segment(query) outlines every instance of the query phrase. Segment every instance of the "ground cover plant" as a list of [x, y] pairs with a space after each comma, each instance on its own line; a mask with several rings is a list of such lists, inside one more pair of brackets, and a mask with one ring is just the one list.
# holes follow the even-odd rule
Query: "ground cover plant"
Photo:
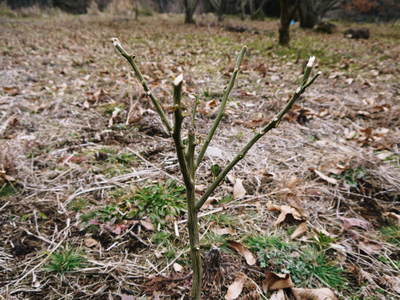
[[[262, 34], [229, 32], [220, 27], [183, 25], [182, 16], [144, 16], [137, 21], [110, 16], [79, 16], [60, 15], [56, 17], [25, 19], [2, 17], [0, 89], [1, 150], [0, 229], [0, 296], [7, 299], [68, 299], [91, 298], [98, 299], [143, 297], [179, 298], [190, 293], [191, 270], [185, 225], [187, 218], [182, 196], [183, 186], [173, 145], [139, 84], [124, 61], [116, 54], [110, 42], [111, 37], [118, 36], [123, 44], [139, 53], [138, 62], [151, 88], [167, 113], [173, 112], [171, 84], [178, 73], [185, 73], [184, 102], [199, 97], [197, 129], [204, 140], [208, 132], [241, 45], [248, 45], [249, 54], [243, 62], [238, 84], [230, 96], [220, 128], [205, 155], [205, 163], [199, 169], [197, 195], [201, 196], [218, 172], [218, 166], [224, 166], [258, 129], [269, 122], [300, 83], [303, 66], [309, 56], [317, 55], [316, 68], [322, 75], [286, 116], [278, 129], [257, 144], [213, 194], [199, 213], [199, 225], [204, 263], [203, 292], [206, 299], [224, 299], [234, 282], [243, 286], [239, 297], [255, 299], [271, 298], [270, 279], [277, 273], [290, 275], [297, 294], [300, 289], [330, 288], [340, 299], [396, 299], [398, 292], [399, 262], [399, 135], [400, 106], [398, 28], [397, 24], [369, 25], [371, 39], [357, 41], [344, 39], [341, 32], [355, 25], [338, 23], [338, 32], [328, 36], [291, 27], [291, 49], [277, 46], [278, 19], [251, 23]], [[157, 199], [170, 202], [168, 216], [156, 205]], [[226, 18], [233, 24], [242, 24], [240, 20]]]

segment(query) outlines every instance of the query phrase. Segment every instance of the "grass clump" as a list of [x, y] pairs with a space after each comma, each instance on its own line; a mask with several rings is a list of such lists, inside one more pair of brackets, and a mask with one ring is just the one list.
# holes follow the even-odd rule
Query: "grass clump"
[[266, 268], [269, 271], [279, 273], [286, 273], [290, 274], [292, 279], [296, 286], [312, 286], [316, 287], [318, 283], [327, 286], [334, 288], [339, 288], [345, 286], [346, 280], [343, 275], [343, 269], [329, 262], [325, 252], [319, 250], [314, 245], [301, 248], [297, 243], [291, 243], [283, 241], [279, 236], [252, 236], [245, 240], [246, 245], [257, 254], [259, 264], [262, 268]]
[[400, 226], [396, 225], [393, 225], [389, 226], [385, 226], [380, 229], [380, 231], [384, 239], [388, 242], [396, 246], [400, 247]]
[[45, 269], [49, 272], [54, 272], [62, 274], [63, 273], [73, 271], [84, 266], [85, 258], [75, 249], [70, 248], [66, 248], [53, 253], [52, 253], [50, 257], [50, 261], [47, 265]]
[[87, 223], [91, 220], [95, 220], [99, 222], [107, 222], [112, 221], [117, 222], [126, 219], [139, 219], [149, 217], [153, 224], [164, 226], [169, 219], [182, 215], [186, 211], [185, 194], [185, 187], [178, 185], [174, 180], [170, 180], [163, 183], [159, 183], [146, 186], [134, 192], [127, 194], [120, 190], [114, 191], [113, 196], [116, 202], [108, 205], [102, 208], [85, 214], [81, 216], [82, 221]]
[[4, 197], [8, 197], [16, 194], [19, 191], [13, 185], [9, 183], [6, 183], [1, 186], [0, 187], [0, 198]]

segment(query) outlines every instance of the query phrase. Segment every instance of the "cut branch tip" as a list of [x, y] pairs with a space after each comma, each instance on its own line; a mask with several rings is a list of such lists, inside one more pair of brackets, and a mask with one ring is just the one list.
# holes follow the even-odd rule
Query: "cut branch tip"
[[183, 80], [183, 74], [180, 74], [180, 75], [176, 77], [173, 83], [174, 86], [178, 86], [178, 85], [182, 84]]
[[312, 68], [315, 62], [316, 57], [315, 56], [311, 56], [309, 59], [308, 63], [307, 64], [307, 68]]

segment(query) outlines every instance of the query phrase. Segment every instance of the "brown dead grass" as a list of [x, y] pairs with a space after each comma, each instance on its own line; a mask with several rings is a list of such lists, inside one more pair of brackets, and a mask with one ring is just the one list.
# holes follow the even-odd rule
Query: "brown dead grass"
[[[125, 63], [112, 49], [110, 38], [116, 36], [135, 54], [154, 92], [168, 109], [170, 105], [172, 79], [182, 71], [185, 76], [185, 94], [199, 95], [205, 104], [198, 117], [198, 130], [201, 138], [206, 134], [213, 118], [213, 101], [223, 89], [231, 70], [236, 52], [245, 43], [250, 50], [217, 138], [211, 145], [224, 155], [209, 155], [200, 170], [199, 186], [210, 182], [210, 166], [216, 163], [224, 165], [253, 133], [253, 126], [269, 120], [294, 90], [306, 55], [321, 53], [317, 68], [323, 73], [278, 129], [258, 143], [232, 173], [243, 180], [248, 194], [241, 199], [220, 205], [221, 197], [232, 194], [232, 183], [224, 182], [204, 210], [201, 227], [205, 251], [215, 242], [205, 238], [214, 227], [223, 227], [210, 217], [221, 213], [234, 218], [231, 239], [240, 241], [248, 235], [277, 233], [280, 229], [272, 227], [277, 215], [267, 210], [267, 203], [286, 204], [301, 208], [307, 213], [309, 226], [313, 231], [332, 234], [340, 246], [335, 255], [354, 283], [349, 289], [337, 292], [346, 299], [351, 295], [380, 296], [375, 290], [362, 288], [367, 284], [385, 289], [386, 297], [394, 297], [394, 291], [381, 280], [382, 275], [399, 276], [399, 270], [382, 263], [382, 256], [399, 261], [399, 250], [379, 238], [378, 229], [389, 222], [383, 215], [389, 211], [399, 214], [400, 176], [399, 153], [400, 130], [398, 39], [395, 35], [379, 35], [391, 27], [371, 27], [373, 37], [368, 41], [345, 40], [340, 33], [328, 36], [293, 29], [295, 49], [288, 50], [275, 46], [277, 21], [257, 22], [245, 25], [259, 29], [262, 35], [229, 33], [215, 26], [198, 27], [181, 25], [181, 18], [160, 15], [135, 21], [105, 15], [75, 17], [63, 15], [56, 18], [42, 19], [2, 19], [0, 70], [1, 170], [16, 180], [11, 183], [19, 190], [16, 194], [0, 198], [0, 294], [7, 299], [104, 299], [130, 293], [138, 296], [160, 290], [163, 294], [179, 297], [188, 293], [190, 282], [184, 216], [176, 220], [180, 237], [174, 239], [175, 254], [167, 259], [168, 249], [152, 242], [150, 233], [132, 226], [126, 234], [119, 235], [103, 232], [94, 235], [84, 229], [79, 215], [112, 202], [111, 192], [118, 188], [129, 191], [132, 187], [172, 178], [181, 181], [171, 141], [163, 134], [160, 123]], [[60, 276], [44, 271], [50, 254], [67, 245], [82, 249], [88, 262], [85, 268]], [[259, 267], [250, 268], [233, 253], [223, 255], [224, 279], [207, 297], [215, 299], [223, 296], [238, 270], [254, 279], [253, 291], [263, 278]], [[138, 161], [124, 169], [111, 172], [93, 154], [104, 148], [113, 149], [119, 153], [136, 153]], [[368, 232], [354, 233], [343, 230], [339, 217], [361, 218], [374, 225]], [[357, 247], [360, 233], [363, 241], [378, 239], [383, 246], [379, 253], [365, 254]], [[78, 197], [85, 197], [91, 204], [80, 212], [71, 211], [68, 204]], [[343, 174], [360, 169], [364, 175], [352, 187]], [[184, 271], [177, 274], [171, 267], [176, 260], [184, 266]], [[337, 180], [337, 184], [327, 183], [315, 170]], [[98, 243], [89, 248], [86, 242], [90, 237]], [[122, 111], [112, 117], [117, 105]], [[174, 232], [173, 222], [167, 228]]]

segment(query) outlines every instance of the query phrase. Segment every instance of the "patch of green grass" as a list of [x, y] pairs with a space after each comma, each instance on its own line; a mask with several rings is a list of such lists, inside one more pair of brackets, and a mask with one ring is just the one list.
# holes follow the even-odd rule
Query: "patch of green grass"
[[13, 185], [9, 183], [4, 183], [0, 188], [0, 198], [5, 197], [11, 196], [17, 194], [18, 191], [16, 187]]
[[111, 195], [116, 203], [110, 204], [100, 209], [88, 213], [81, 216], [82, 221], [87, 223], [91, 220], [96, 220], [102, 222], [106, 222], [112, 220], [121, 221], [124, 219], [132, 219], [149, 217], [153, 224], [158, 225], [164, 225], [168, 219], [182, 215], [186, 209], [185, 187], [179, 185], [174, 181], [171, 180], [164, 183], [153, 184], [139, 189], [133, 193], [131, 192], [127, 194], [122, 190], [118, 189]]
[[85, 198], [78, 197], [79, 198], [75, 198], [73, 201], [72, 200], [68, 206], [69, 209], [75, 211], [75, 212], [79, 212], [88, 207], [89, 203], [89, 201]]
[[114, 218], [119, 219], [123, 216], [119, 213], [118, 208], [115, 204], [111, 204], [99, 209], [95, 211], [92, 211], [81, 216], [81, 220], [86, 223], [87, 223], [91, 220], [96, 220], [101, 222], [105, 222], [109, 221]]
[[237, 224], [237, 221], [232, 215], [228, 214], [220, 213], [222, 214], [213, 214], [203, 217], [209, 222], [213, 222], [218, 225], [223, 226], [221, 225], [230, 226]]
[[329, 248], [331, 243], [335, 242], [335, 239], [324, 234], [320, 232], [319, 232], [317, 236], [314, 237], [314, 244], [317, 248], [319, 250], [325, 250]]
[[289, 273], [296, 286], [314, 286], [316, 279], [320, 284], [334, 288], [345, 287], [346, 280], [343, 274], [343, 269], [329, 262], [324, 251], [319, 250], [313, 246], [309, 246], [301, 248], [299, 244], [295, 243], [290, 243], [283, 241], [279, 236], [253, 236], [246, 239], [245, 243], [251, 250], [257, 254], [258, 260], [261, 267], [273, 272], [280, 273]]
[[139, 217], [143, 217], [147, 216], [156, 224], [165, 224], [166, 218], [169, 217], [173, 217], [181, 215], [185, 212], [186, 208], [185, 188], [177, 184], [175, 181], [170, 180], [162, 184], [151, 185], [138, 190], [133, 197], [127, 200], [136, 206], [137, 210], [132, 215]]
[[46, 265], [45, 269], [49, 272], [54, 272], [62, 274], [66, 272], [73, 271], [84, 266], [85, 258], [76, 249], [66, 248], [55, 252], [51, 254], [49, 263]]
[[342, 174], [338, 175], [333, 175], [331, 176], [337, 178], [335, 179], [343, 180], [345, 184], [350, 185], [348, 186], [356, 188], [358, 185], [359, 180], [360, 180], [367, 177], [369, 175], [368, 174], [367, 170], [363, 167], [355, 167], [357, 168], [352, 168], [345, 170]]
[[394, 225], [390, 225], [392, 226], [386, 226], [381, 228], [380, 231], [384, 239], [388, 242], [399, 247], [400, 247], [400, 226]]

